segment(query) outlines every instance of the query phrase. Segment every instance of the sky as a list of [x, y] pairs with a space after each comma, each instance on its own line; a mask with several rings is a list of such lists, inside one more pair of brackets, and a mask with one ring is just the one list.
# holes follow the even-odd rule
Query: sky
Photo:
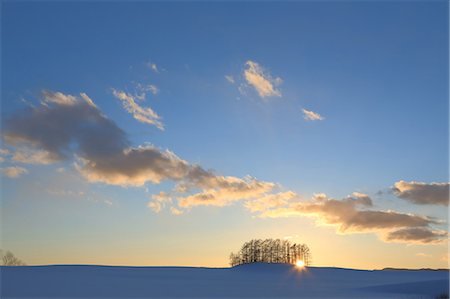
[[161, 265], [227, 267], [229, 254], [251, 238], [279, 238], [309, 245], [313, 265], [369, 269], [389, 267], [448, 268], [449, 128], [448, 75], [448, 2], [440, 1], [228, 2], [60, 2], [2, 1], [1, 15], [1, 246], [31, 265], [56, 264]]

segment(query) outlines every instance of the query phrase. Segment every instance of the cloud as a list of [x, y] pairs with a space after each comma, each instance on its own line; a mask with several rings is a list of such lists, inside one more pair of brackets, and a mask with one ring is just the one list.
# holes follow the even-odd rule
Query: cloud
[[5, 156], [5, 155], [9, 155], [10, 153], [11, 152], [7, 149], [0, 149], [0, 155]]
[[147, 203], [147, 206], [153, 210], [154, 212], [159, 213], [165, 205], [167, 203], [171, 203], [172, 201], [171, 195], [163, 191], [158, 194], [155, 194], [151, 196], [152, 200]]
[[327, 200], [328, 198], [328, 196], [324, 193], [314, 193], [312, 198], [317, 201]]
[[203, 180], [197, 182], [196, 184], [204, 189], [204, 191], [185, 197], [177, 197], [180, 207], [188, 207], [204, 205], [215, 206], [224, 206], [230, 204], [235, 201], [254, 198], [271, 191], [274, 188], [275, 184], [268, 182], [263, 182], [251, 177], [246, 177], [242, 179], [234, 177], [214, 176], [207, 178], [200, 178]]
[[428, 224], [435, 223], [433, 220], [419, 216], [399, 213], [391, 211], [383, 211], [361, 210], [360, 207], [368, 207], [372, 206], [372, 200], [367, 196], [355, 196], [353, 195], [341, 200], [329, 199], [324, 199], [314, 202], [300, 202], [292, 204], [288, 208], [271, 210], [265, 212], [262, 216], [267, 217], [279, 217], [295, 215], [313, 216], [318, 218], [322, 222], [326, 224], [337, 225], [340, 232], [353, 231], [358, 231], [398, 227], [413, 226], [427, 226]]
[[146, 98], [146, 93], [149, 92], [153, 94], [154, 95], [158, 94], [160, 90], [159, 89], [156, 85], [152, 84], [146, 84], [136, 83], [136, 90], [139, 91], [139, 94], [135, 94], [134, 97], [139, 100], [145, 100]]
[[42, 95], [47, 104], [34, 108], [28, 108], [14, 115], [7, 119], [3, 131], [3, 136], [6, 142], [13, 146], [47, 152], [54, 161], [64, 160], [72, 157], [75, 151], [78, 156], [94, 159], [119, 153], [129, 144], [125, 134], [116, 124], [101, 113], [96, 106], [91, 104], [82, 97], [69, 96], [77, 101], [69, 105], [65, 102], [46, 100], [54, 97], [47, 91]]
[[253, 87], [261, 98], [272, 97], [274, 96], [281, 97], [282, 95], [280, 90], [275, 87], [282, 83], [282, 79], [278, 77], [273, 79], [270, 74], [260, 65], [256, 62], [248, 60], [245, 64], [244, 77], [249, 85]]
[[[13, 146], [31, 148], [41, 155], [51, 156], [53, 161], [57, 161], [76, 158], [76, 168], [87, 181], [123, 186], [142, 186], [147, 183], [159, 184], [164, 181], [173, 181], [176, 185], [175, 190], [180, 206], [187, 207], [199, 205], [225, 205], [237, 200], [255, 197], [271, 190], [276, 184], [261, 181], [250, 177], [241, 178], [217, 175], [212, 170], [206, 170], [198, 165], [189, 163], [168, 150], [163, 150], [148, 144], [136, 147], [130, 146], [126, 134], [111, 120], [104, 116], [96, 106], [89, 103], [81, 97], [65, 96], [75, 100], [69, 105], [60, 101], [48, 101], [48, 104], [35, 108], [30, 108], [8, 119], [4, 133], [5, 140]], [[21, 160], [31, 162], [36, 160], [36, 154], [19, 156]], [[160, 197], [155, 197], [149, 207], [159, 210]], [[54, 97], [50, 92], [45, 92], [43, 98]], [[193, 190], [198, 193], [182, 195]], [[123, 93], [124, 98], [129, 96]]]
[[417, 253], [416, 256], [428, 258], [428, 257], [432, 257], [432, 255], [424, 253]]
[[48, 151], [44, 150], [35, 150], [27, 148], [24, 148], [17, 151], [13, 153], [12, 159], [13, 161], [28, 164], [51, 164], [57, 162], [59, 159], [58, 155], [55, 155]]
[[47, 193], [53, 195], [60, 197], [82, 197], [86, 196], [85, 192], [83, 191], [78, 191], [59, 189], [46, 189]]
[[6, 157], [10, 155], [11, 154], [9, 150], [7, 149], [0, 149], [0, 163], [2, 163], [6, 161]]
[[48, 194], [58, 199], [72, 199], [89, 201], [91, 202], [104, 204], [110, 207], [114, 205], [113, 201], [98, 194], [96, 192], [92, 192], [88, 190], [85, 191], [81, 190], [74, 190], [62, 188], [58, 184], [56, 188], [50, 188], [46, 190]]
[[95, 108], [97, 108], [97, 107], [91, 98], [85, 93], [80, 93], [81, 98], [89, 105]]
[[159, 73], [159, 69], [157, 65], [155, 63], [149, 62], [145, 64], [148, 66], [146, 67], [149, 67], [153, 72], [158, 73]]
[[10, 178], [18, 178], [23, 175], [28, 173], [28, 170], [24, 168], [15, 166], [11, 167], [9, 167], [1, 168], [2, 173], [6, 176]]
[[449, 187], [450, 183], [430, 183], [416, 182], [414, 181], [410, 182], [406, 182], [402, 180], [397, 182], [396, 182], [392, 188], [393, 193], [398, 197], [404, 199], [413, 203], [423, 205], [428, 204], [449, 206]]
[[[190, 208], [196, 206], [224, 206], [240, 200], [253, 199], [272, 190], [276, 185], [273, 183], [261, 181], [249, 176], [243, 178], [243, 179], [231, 176], [223, 176], [217, 175], [210, 171], [205, 170], [197, 165], [191, 165], [182, 160], [182, 164], [178, 164], [177, 170], [168, 171], [172, 177], [170, 179], [178, 182], [174, 191], [177, 195], [176, 196], [163, 192], [157, 195], [152, 196], [153, 202], [149, 205], [155, 210], [160, 210], [164, 207], [164, 203], [171, 202], [174, 196], [178, 202], [178, 205], [183, 208]], [[200, 192], [195, 193], [185, 196], [181, 196], [182, 193], [187, 193], [192, 189], [200, 189]]]
[[151, 145], [145, 145], [134, 148], [130, 147], [116, 153], [95, 158], [79, 159], [77, 168], [86, 179], [91, 182], [101, 182], [114, 185], [129, 186], [142, 186], [147, 182], [158, 184], [164, 180], [173, 180], [178, 181], [183, 179], [188, 175], [190, 166], [186, 161], [182, 160], [173, 153], [167, 150], [161, 150]]
[[303, 114], [303, 118], [308, 121], [311, 121], [324, 120], [324, 117], [317, 113], [306, 109], [302, 109]]
[[78, 101], [76, 97], [71, 95], [66, 95], [60, 92], [53, 92], [45, 90], [42, 92], [43, 98], [42, 103], [45, 105], [51, 103], [61, 105], [66, 105], [71, 106], [77, 104]]
[[101, 202], [107, 205], [108, 206], [113, 206], [114, 204], [111, 200], [105, 199]]
[[160, 202], [153, 201], [149, 201], [147, 204], [148, 207], [152, 209], [155, 213], [159, 213], [162, 209], [163, 206], [162, 205]]
[[146, 90], [150, 91], [153, 95], [155, 95], [159, 93], [159, 89], [156, 85], [150, 84], [148, 85]]
[[[178, 214], [186, 209], [198, 206], [224, 206], [239, 201], [245, 201], [246, 208], [262, 217], [314, 217], [321, 223], [335, 226], [340, 233], [352, 233], [361, 232], [378, 233], [386, 242], [405, 242], [427, 244], [442, 242], [446, 237], [446, 233], [431, 228], [440, 221], [426, 217], [398, 212], [373, 210], [372, 200], [368, 195], [356, 192], [341, 200], [332, 199], [321, 193], [316, 193], [311, 201], [300, 201], [300, 196], [292, 191], [274, 193], [278, 186], [274, 183], [262, 181], [249, 176], [243, 178], [219, 175], [196, 164], [189, 163], [170, 151], [161, 149], [149, 144], [135, 147], [131, 146], [127, 136], [113, 121], [107, 118], [87, 95], [71, 96], [47, 91], [42, 94], [42, 105], [28, 108], [8, 118], [3, 129], [3, 137], [10, 146], [18, 148], [13, 155], [16, 159], [30, 163], [50, 157], [49, 163], [62, 160], [76, 159], [76, 168], [87, 181], [123, 186], [142, 186], [148, 183], [158, 184], [167, 181], [174, 183], [174, 188], [170, 193], [164, 192], [154, 195], [147, 206], [157, 212], [176, 201], [179, 206], [169, 208], [172, 214]], [[2, 168], [3, 173], [12, 177], [27, 173], [26, 169], [18, 167]]]
[[448, 238], [448, 234], [446, 231], [436, 230], [432, 230], [428, 228], [422, 227], [413, 227], [411, 228], [406, 228], [394, 231], [388, 233], [386, 237], [385, 237], [387, 241], [393, 241], [406, 243], [410, 244], [414, 243], [421, 244], [425, 244], [440, 243]]
[[227, 81], [232, 84], [236, 83], [235, 82], [235, 80], [233, 76], [231, 75], [226, 75], [224, 76]]
[[[169, 194], [165, 192], [159, 192], [161, 193], [152, 195], [152, 200], [147, 203], [147, 206], [151, 209], [156, 213], [157, 213], [161, 212], [164, 207], [168, 204], [172, 203], [172, 196]], [[171, 214], [176, 215], [180, 215], [184, 213], [183, 210], [181, 210], [171, 205], [170, 210]]]
[[264, 211], [268, 209], [280, 207], [287, 205], [291, 200], [298, 198], [298, 195], [294, 192], [288, 191], [274, 194], [270, 194], [259, 198], [255, 200], [245, 202], [244, 206], [251, 212], [260, 212]]
[[145, 123], [156, 126], [159, 130], [164, 130], [164, 127], [161, 121], [161, 117], [154, 111], [149, 107], [143, 107], [139, 105], [136, 101], [136, 96], [126, 92], [113, 89], [113, 95], [117, 98], [122, 101], [124, 109], [132, 114], [134, 118], [140, 122]]
[[183, 211], [174, 207], [171, 207], [170, 210], [173, 215], [178, 215], [176, 216], [181, 215], [183, 214]]
[[152, 195], [152, 199], [159, 202], [171, 202], [172, 200], [170, 194], [167, 193], [163, 191], [160, 192], [160, 193]]
[[316, 194], [310, 202], [290, 202], [284, 206], [280, 207], [272, 208], [268, 206], [266, 210], [259, 210], [259, 217], [266, 217], [274, 218], [285, 217], [313, 217], [317, 219], [319, 224], [322, 224], [335, 226], [340, 233], [378, 233], [386, 242], [406, 242], [419, 243], [442, 242], [446, 235], [439, 231], [435, 231], [430, 228], [431, 225], [440, 224], [440, 222], [430, 218], [411, 214], [401, 213], [393, 211], [380, 211], [367, 209], [373, 206], [371, 198], [368, 195], [356, 192], [341, 200], [334, 199], [325, 197], [324, 194]]

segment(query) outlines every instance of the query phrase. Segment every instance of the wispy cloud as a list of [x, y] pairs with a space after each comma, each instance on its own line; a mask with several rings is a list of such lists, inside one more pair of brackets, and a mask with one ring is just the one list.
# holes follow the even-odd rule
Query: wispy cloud
[[156, 85], [152, 84], [148, 84], [136, 83], [136, 88], [139, 93], [140, 94], [134, 96], [140, 100], [145, 100], [146, 98], [147, 93], [149, 92], [154, 95], [157, 95], [160, 91], [158, 87]]
[[151, 196], [152, 200], [147, 203], [147, 206], [151, 209], [156, 213], [159, 213], [167, 203], [171, 203], [172, 201], [171, 195], [165, 192], [161, 191], [159, 194], [155, 194]]
[[148, 207], [154, 211], [155, 213], [159, 213], [162, 209], [162, 204], [158, 202], [154, 201], [150, 201], [147, 203], [147, 207]]
[[53, 92], [45, 90], [42, 93], [43, 98], [41, 102], [43, 105], [50, 103], [61, 105], [67, 105], [71, 106], [76, 104], [78, 100], [75, 96], [70, 95], [66, 95], [60, 92]]
[[110, 207], [114, 205], [113, 201], [110, 198], [102, 196], [94, 192], [87, 190], [86, 191], [82, 190], [77, 190], [61, 188], [59, 185], [55, 188], [48, 188], [46, 191], [48, 194], [58, 199], [65, 199], [89, 201], [95, 203], [100, 203]]
[[7, 149], [0, 149], [0, 154], [1, 156], [5, 156], [10, 154], [10, 151]]
[[156, 63], [151, 62], [147, 62], [146, 64], [153, 72], [158, 73], [160, 72], [159, 68]]
[[449, 206], [449, 189], [450, 183], [446, 182], [442, 183], [429, 183], [417, 182], [413, 181], [411, 182], [407, 182], [403, 180], [396, 182], [392, 188], [393, 193], [398, 197], [406, 200], [413, 203], [423, 205], [429, 204], [434, 205], [440, 205]]
[[171, 207], [170, 210], [172, 214], [178, 216], [178, 215], [182, 215], [183, 213], [183, 211], [174, 207]]
[[79, 191], [60, 189], [50, 188], [46, 190], [48, 194], [57, 196], [62, 197], [81, 197], [86, 196], [86, 193], [83, 191]]
[[262, 212], [268, 209], [276, 208], [285, 206], [291, 201], [299, 198], [297, 194], [291, 191], [267, 195], [258, 198], [254, 200], [245, 202], [244, 206], [252, 212]]
[[28, 148], [23, 148], [18, 150], [13, 154], [12, 159], [13, 161], [22, 163], [27, 164], [51, 164], [58, 161], [58, 156], [53, 155], [51, 152], [44, 150], [35, 150]]
[[421, 253], [417, 253], [416, 256], [421, 257], [426, 257], [424, 258], [432, 257], [432, 255], [431, 254]]
[[159, 93], [159, 89], [156, 85], [150, 84], [147, 86], [147, 90], [151, 92], [154, 96], [155, 95]]
[[23, 175], [28, 173], [28, 170], [24, 168], [15, 166], [11, 166], [13, 167], [9, 167], [1, 168], [2, 173], [6, 176], [10, 178], [18, 178]]
[[303, 118], [308, 121], [311, 121], [324, 120], [324, 117], [322, 116], [318, 113], [314, 112], [310, 110], [304, 109], [302, 109], [303, 114]]
[[203, 205], [216, 206], [224, 206], [236, 201], [254, 198], [271, 191], [276, 186], [273, 183], [260, 181], [251, 177], [247, 177], [243, 179], [234, 177], [216, 176], [209, 172], [206, 176], [201, 175], [201, 176], [195, 178], [195, 184], [203, 189], [203, 191], [195, 194], [184, 197], [176, 197], [179, 202], [179, 206], [184, 208]]
[[114, 96], [118, 99], [122, 101], [124, 109], [133, 115], [134, 118], [140, 122], [156, 126], [159, 130], [164, 130], [164, 127], [160, 117], [152, 108], [148, 107], [143, 107], [139, 105], [136, 101], [136, 96], [119, 90], [113, 89], [112, 91]]
[[226, 75], [224, 76], [227, 81], [232, 84], [236, 83], [235, 82], [235, 80], [233, 76], [231, 75]]
[[9, 150], [7, 149], [0, 149], [0, 163], [2, 163], [6, 161], [7, 157], [11, 154]]
[[281, 91], [276, 87], [282, 83], [282, 79], [278, 77], [274, 78], [271, 76], [269, 72], [256, 62], [250, 60], [245, 63], [244, 76], [245, 79], [248, 84], [253, 87], [261, 98], [272, 97], [281, 97], [282, 95]]

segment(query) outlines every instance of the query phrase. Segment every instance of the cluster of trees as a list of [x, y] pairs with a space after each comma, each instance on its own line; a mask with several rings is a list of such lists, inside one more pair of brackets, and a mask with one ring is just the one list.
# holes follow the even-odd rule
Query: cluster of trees
[[0, 250], [0, 255], [3, 267], [4, 266], [22, 266], [26, 265], [25, 263], [16, 257], [15, 257], [13, 253], [9, 251], [4, 252], [3, 250]]
[[260, 262], [269, 263], [288, 263], [295, 264], [298, 260], [302, 260], [306, 265], [310, 265], [312, 260], [310, 251], [307, 245], [292, 243], [287, 240], [273, 239], [267, 239], [263, 240], [259, 239], [254, 239], [243, 244], [239, 252], [230, 254], [230, 265], [233, 266], [244, 264]]

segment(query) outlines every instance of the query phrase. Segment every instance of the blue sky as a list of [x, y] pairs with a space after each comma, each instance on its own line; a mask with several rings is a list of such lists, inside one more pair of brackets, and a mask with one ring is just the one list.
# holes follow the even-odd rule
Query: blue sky
[[[295, 200], [309, 203], [313, 194], [326, 193], [329, 199], [340, 200], [355, 192], [369, 196], [375, 210], [431, 216], [446, 221], [448, 204], [414, 203], [415, 195], [393, 194], [392, 188], [396, 182], [406, 181], [414, 188], [448, 188], [448, 3], [443, 1], [425, 2], [235, 2], [231, 3], [179, 2], [64, 2], [23, 2], [5, 1], [2, 6], [2, 135], [10, 134], [13, 120], [32, 103], [37, 110], [43, 107], [40, 101], [55, 106], [55, 92], [76, 96], [83, 92], [94, 102], [98, 110], [126, 133], [131, 149], [149, 143], [162, 152], [169, 150], [191, 165], [198, 165], [216, 175], [244, 179], [248, 174], [260, 181], [279, 185], [277, 192], [295, 192]], [[295, 236], [311, 246], [317, 264], [364, 267], [445, 265], [446, 241], [410, 246], [404, 242], [384, 242], [379, 229], [353, 233], [339, 232], [329, 214], [299, 215], [292, 217], [262, 217], [246, 210], [244, 202], [275, 193], [260, 193], [254, 198], [237, 199], [220, 206], [192, 206], [184, 210], [173, 197], [172, 204], [183, 215], [171, 215], [168, 201], [157, 214], [146, 206], [152, 195], [172, 190], [178, 179], [163, 179], [160, 184], [148, 179], [142, 187], [113, 183], [109, 178], [94, 182], [74, 166], [79, 156], [77, 141], [70, 141], [68, 156], [45, 166], [20, 162], [12, 154], [21, 147], [4, 139], [1, 144], [11, 153], [4, 156], [2, 186], [2, 246], [12, 250], [30, 263], [73, 263], [226, 265], [229, 252], [252, 237], [276, 237]], [[164, 130], [136, 119], [122, 106], [128, 101], [117, 92], [132, 96], [139, 107], [150, 107], [160, 118]], [[323, 241], [331, 237], [343, 248], [355, 248], [357, 258], [330, 259]], [[262, 97], [257, 85], [245, 76], [252, 72], [272, 85], [274, 92]], [[186, 243], [186, 256], [171, 261], [164, 252]], [[19, 166], [28, 172], [17, 178], [9, 178], [5, 169]], [[221, 239], [207, 252], [200, 251], [198, 243]], [[319, 114], [323, 120], [305, 120], [302, 108]], [[380, 253], [369, 264], [365, 251], [375, 246]], [[158, 92], [147, 90], [145, 100], [136, 99], [144, 86], [156, 86]], [[431, 224], [434, 230], [447, 231], [447, 223]], [[136, 251], [134, 259], [122, 257], [129, 250]], [[403, 250], [411, 251], [408, 257], [397, 260]], [[299, 210], [306, 208], [288, 205], [279, 208]], [[79, 254], [73, 254], [73, 242], [77, 243]], [[421, 252], [431, 257], [416, 258]], [[43, 89], [54, 93], [45, 97]], [[319, 225], [314, 221], [325, 222], [328, 226]]]

